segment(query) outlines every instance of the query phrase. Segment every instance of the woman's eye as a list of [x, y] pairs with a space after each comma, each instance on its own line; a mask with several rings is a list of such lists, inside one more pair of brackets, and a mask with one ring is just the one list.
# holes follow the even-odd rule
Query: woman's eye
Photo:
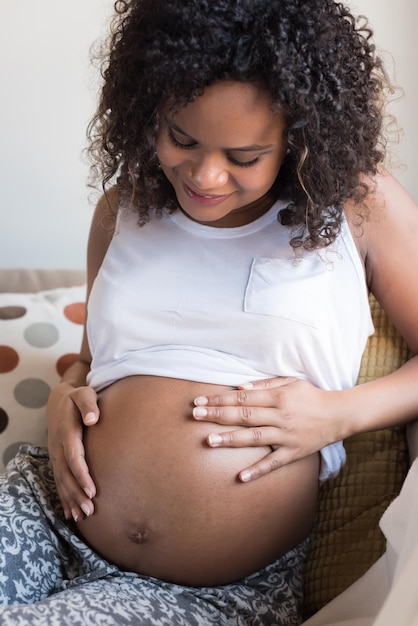
[[188, 149], [193, 147], [197, 144], [195, 142], [191, 142], [187, 143], [187, 142], [180, 141], [178, 137], [177, 138], [172, 129], [173, 128], [168, 127], [168, 135], [169, 139], [174, 146], [179, 148]]
[[230, 155], [228, 155], [228, 158], [231, 163], [239, 167], [250, 167], [254, 165], [258, 162], [260, 157], [258, 156], [255, 158], [249, 161], [243, 162], [236, 159]]
[[[168, 137], [170, 141], [175, 147], [183, 149], [190, 149], [194, 148], [197, 144], [196, 142], [191, 140], [187, 141], [179, 138], [178, 134], [169, 126], [167, 127]], [[238, 167], [250, 167], [256, 164], [259, 160], [259, 156], [249, 161], [241, 161], [235, 158], [231, 154], [227, 154], [228, 160], [234, 165]]]

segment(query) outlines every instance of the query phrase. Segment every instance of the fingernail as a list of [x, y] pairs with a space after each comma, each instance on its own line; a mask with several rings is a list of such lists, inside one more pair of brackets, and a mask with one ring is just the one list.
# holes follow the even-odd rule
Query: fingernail
[[79, 515], [75, 510], [71, 509], [71, 513], [74, 521], [76, 522], [80, 521], [81, 517]]
[[208, 436], [208, 441], [210, 445], [219, 445], [221, 442], [222, 444], [222, 438], [220, 435], [216, 434], [212, 434]]
[[195, 397], [194, 403], [196, 406], [201, 405], [207, 405], [208, 403], [208, 398], [203, 396], [201, 396], [196, 398]]
[[197, 418], [206, 417], [208, 414], [208, 410], [202, 407], [198, 407], [194, 409], [193, 410], [193, 416]]
[[254, 384], [250, 382], [248, 383], [246, 383], [239, 386], [240, 388], [245, 389], [250, 389], [254, 388]]
[[87, 496], [90, 500], [94, 497], [94, 495], [89, 489], [85, 488], [84, 491]]
[[248, 471], [244, 471], [240, 473], [240, 478], [242, 482], [246, 482], [250, 481], [251, 477], [251, 473]]
[[94, 413], [95, 412], [89, 412], [85, 415], [84, 422], [87, 425], [93, 424], [96, 420], [96, 417]]
[[87, 503], [82, 503], [80, 506], [82, 510], [87, 517], [89, 517], [91, 513], [91, 509]]

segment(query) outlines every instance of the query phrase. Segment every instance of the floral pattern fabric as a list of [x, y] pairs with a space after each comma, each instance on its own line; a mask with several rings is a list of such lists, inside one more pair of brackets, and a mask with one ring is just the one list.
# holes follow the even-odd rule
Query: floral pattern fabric
[[237, 582], [217, 587], [187, 587], [120, 570], [97, 555], [76, 535], [74, 527], [63, 518], [46, 449], [25, 446], [8, 465], [4, 474], [0, 476], [0, 623], [4, 626], [181, 626], [292, 626], [301, 623], [299, 612], [302, 596], [302, 570], [307, 548], [307, 541], [291, 550], [277, 561], [258, 572]]

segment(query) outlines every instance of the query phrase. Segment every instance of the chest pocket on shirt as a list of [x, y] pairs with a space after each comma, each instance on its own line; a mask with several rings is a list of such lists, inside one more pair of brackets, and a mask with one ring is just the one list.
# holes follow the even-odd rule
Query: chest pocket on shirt
[[257, 258], [253, 260], [244, 298], [244, 311], [249, 313], [272, 316], [307, 325], [313, 327], [318, 327], [325, 318], [327, 307], [327, 294], [329, 279], [329, 273], [333, 269], [316, 255], [304, 257], [300, 259], [286, 258]]

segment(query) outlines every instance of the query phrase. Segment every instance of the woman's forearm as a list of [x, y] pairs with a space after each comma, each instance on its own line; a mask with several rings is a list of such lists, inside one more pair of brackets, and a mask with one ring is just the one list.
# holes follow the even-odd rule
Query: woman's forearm
[[335, 392], [339, 396], [335, 406], [341, 420], [342, 439], [355, 434], [403, 424], [418, 417], [418, 356], [414, 356], [410, 360], [397, 370], [385, 376], [340, 392]]

